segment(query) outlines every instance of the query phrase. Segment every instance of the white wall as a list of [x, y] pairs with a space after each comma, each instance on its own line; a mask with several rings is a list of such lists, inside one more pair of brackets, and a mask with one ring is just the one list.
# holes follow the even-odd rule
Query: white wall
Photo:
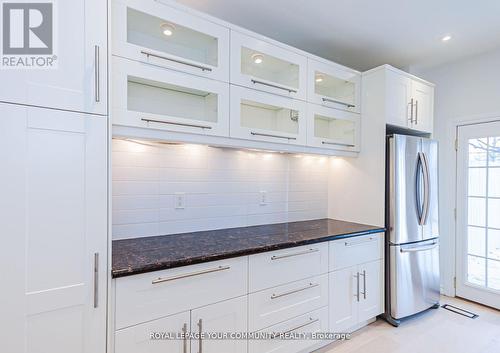
[[455, 222], [454, 218], [456, 177], [455, 166], [456, 157], [454, 147], [454, 143], [457, 125], [472, 121], [500, 118], [500, 49], [482, 55], [469, 58], [421, 72], [414, 73], [436, 84], [434, 131], [434, 138], [440, 140], [440, 174], [439, 179], [441, 250], [442, 281], [445, 293], [450, 295], [454, 294], [453, 283], [455, 256], [454, 258], [455, 240]]
[[[112, 151], [112, 179], [113, 239], [159, 235], [261, 224], [323, 218], [327, 218], [328, 198], [328, 157], [270, 153], [218, 148], [198, 145], [173, 145], [145, 144], [122, 140], [113, 140]], [[174, 209], [174, 194], [180, 192], [185, 193], [186, 209]], [[260, 191], [267, 191], [267, 205], [260, 205]]]

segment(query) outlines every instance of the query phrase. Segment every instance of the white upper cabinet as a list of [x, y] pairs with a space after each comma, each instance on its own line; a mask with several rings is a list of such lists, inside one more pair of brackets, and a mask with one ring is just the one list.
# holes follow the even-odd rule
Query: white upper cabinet
[[216, 80], [212, 80], [154, 66], [140, 62], [114, 57], [113, 62], [113, 124], [199, 134], [225, 136], [229, 136], [229, 84]]
[[54, 14], [55, 18], [53, 32], [54, 54], [57, 58], [55, 62], [57, 66], [51, 69], [43, 68], [13, 68], [0, 70], [0, 101], [103, 115], [107, 115], [107, 2], [100, 0], [54, 1]]
[[329, 108], [308, 103], [307, 134], [307, 142], [308, 146], [358, 152], [360, 149], [361, 119], [359, 115], [351, 112]]
[[231, 83], [269, 92], [294, 98], [306, 100], [307, 58], [298, 54], [269, 43], [240, 33], [235, 31], [231, 31]]
[[229, 78], [229, 29], [152, 0], [114, 0], [112, 13], [113, 19], [113, 54], [148, 63], [201, 76], [207, 77], [227, 82]]
[[287, 143], [292, 144], [305, 145], [306, 141], [306, 103], [302, 101], [288, 98], [237, 86], [231, 85], [230, 96], [231, 94], [230, 111], [231, 120], [230, 127], [230, 133], [231, 137], [278, 143]]
[[414, 119], [413, 128], [421, 131], [428, 132], [433, 132], [433, 122], [434, 100], [434, 87], [425, 83], [418, 81], [412, 81], [412, 96], [414, 99]]
[[328, 64], [310, 59], [308, 59], [308, 79], [307, 100], [310, 102], [334, 108], [360, 113], [361, 109], [360, 95], [361, 89], [361, 77], [359, 72], [338, 66], [332, 63]]

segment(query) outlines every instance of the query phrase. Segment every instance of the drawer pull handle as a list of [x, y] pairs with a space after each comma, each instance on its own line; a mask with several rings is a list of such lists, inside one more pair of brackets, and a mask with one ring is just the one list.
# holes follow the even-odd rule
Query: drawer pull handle
[[258, 84], [274, 88], [280, 89], [286, 91], [287, 91], [290, 93], [297, 93], [297, 90], [292, 89], [290, 88], [277, 85], [253, 79], [251, 79], [251, 82], [254, 84]]
[[258, 136], [268, 137], [277, 138], [292, 140], [296, 140], [298, 138], [294, 137], [283, 136], [279, 135], [267, 134], [255, 132], [254, 133], [252, 130], [251, 135]]
[[294, 253], [293, 253], [282, 255], [275, 255], [271, 257], [271, 260], [277, 260], [292, 257], [317, 252], [320, 250], [316, 248], [314, 248], [303, 251]]
[[183, 353], [187, 353], [188, 349], [187, 344], [187, 325], [185, 322], [182, 328], [183, 338]]
[[322, 144], [330, 145], [334, 145], [348, 147], [355, 147], [355, 145], [354, 144], [342, 143], [330, 142], [326, 141], [322, 141]]
[[205, 66], [195, 64], [187, 62], [181, 60], [159, 55], [152, 53], [144, 51], [141, 51], [141, 54], [146, 55], [149, 60], [149, 56], [153, 57], [173, 62], [181, 64], [199, 69], [203, 71], [212, 71], [212, 68]]
[[355, 106], [355, 105], [348, 103], [332, 99], [323, 97], [322, 100], [324, 102], [328, 102], [332, 103], [339, 104], [346, 106], [348, 108], [354, 108]]
[[276, 299], [282, 297], [299, 292], [312, 288], [317, 287], [320, 285], [317, 283], [308, 283], [310, 284], [306, 286], [301, 288], [292, 290], [278, 294], [271, 294], [273, 295], [269, 298], [272, 299]]
[[202, 319], [199, 319], [198, 323], [197, 323], [199, 330], [199, 338], [198, 353], [202, 353], [203, 347], [202, 335], [203, 331], [202, 328], [202, 323], [203, 325]]
[[370, 242], [376, 240], [376, 238], [372, 237], [369, 238], [365, 240], [354, 242], [345, 242], [345, 246], [354, 246]]
[[284, 336], [285, 335], [292, 332], [304, 327], [308, 326], [319, 321], [319, 319], [314, 319], [311, 317], [310, 317], [308, 322], [305, 323], [292, 328], [288, 330], [283, 332]]
[[141, 118], [141, 120], [149, 123], [149, 122], [166, 124], [182, 126], [198, 128], [205, 129], [212, 129], [212, 127], [207, 125], [201, 125], [185, 123], [174, 122], [159, 120], [152, 119], [146, 118]]
[[183, 274], [170, 277], [162, 278], [160, 277], [152, 281], [152, 284], [156, 284], [171, 281], [190, 277], [197, 276], [210, 273], [222, 271], [230, 269], [230, 266], [218, 266], [220, 267], [208, 269], [200, 271]]

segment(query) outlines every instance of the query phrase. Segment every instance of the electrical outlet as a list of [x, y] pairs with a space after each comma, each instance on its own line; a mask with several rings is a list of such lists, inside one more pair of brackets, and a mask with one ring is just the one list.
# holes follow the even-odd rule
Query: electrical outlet
[[175, 209], [185, 209], [185, 193], [182, 192], [178, 192], [174, 194], [174, 205]]
[[260, 205], [267, 205], [267, 192], [265, 191], [260, 191]]

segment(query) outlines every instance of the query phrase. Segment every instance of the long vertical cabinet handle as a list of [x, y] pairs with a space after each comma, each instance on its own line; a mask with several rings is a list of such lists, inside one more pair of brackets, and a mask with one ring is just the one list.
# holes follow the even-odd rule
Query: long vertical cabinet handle
[[202, 339], [202, 319], [199, 319], [198, 323], [197, 323], [199, 330], [199, 340], [198, 353], [202, 353], [203, 348]]
[[94, 71], [95, 77], [94, 76], [95, 88], [95, 100], [96, 102], [100, 102], [100, 47], [97, 45], [95, 45], [94, 50], [94, 55], [95, 67]]
[[94, 271], [93, 276], [94, 282], [93, 280], [94, 292], [94, 304], [93, 302], [94, 308], [97, 308], [99, 303], [98, 304], [99, 288], [99, 253], [94, 253]]
[[355, 297], [356, 295], [357, 301], [358, 303], [360, 300], [360, 274], [358, 271], [357, 273], [354, 277], [356, 278], [357, 286], [357, 291]]
[[418, 100], [416, 100], [415, 103], [415, 124], [418, 125]]
[[367, 298], [366, 285], [366, 270], [363, 270], [362, 274], [359, 275], [363, 276], [363, 291], [360, 293], [363, 294], [363, 299], [366, 299]]
[[424, 182], [424, 194], [425, 196], [426, 180], [424, 174], [424, 162], [423, 157], [421, 152], [418, 152], [417, 157], [417, 170], [415, 184], [416, 182], [415, 189], [415, 197], [418, 217], [418, 221], [419, 225], [424, 225], [424, 205], [426, 200], [422, 201], [420, 195], [421, 191], [420, 182], [420, 178], [423, 178]]
[[414, 104], [414, 100], [413, 97], [408, 105], [410, 106], [410, 120], [409, 118], [410, 124], [413, 124], [413, 110]]
[[187, 323], [184, 323], [183, 328], [182, 326], [183, 340], [183, 353], [188, 353], [187, 348], [188, 350], [187, 341]]
[[430, 204], [430, 179], [428, 162], [426, 154], [422, 152], [422, 154], [421, 152], [423, 162], [424, 178], [424, 198], [422, 216], [422, 225], [425, 225], [427, 222]]

